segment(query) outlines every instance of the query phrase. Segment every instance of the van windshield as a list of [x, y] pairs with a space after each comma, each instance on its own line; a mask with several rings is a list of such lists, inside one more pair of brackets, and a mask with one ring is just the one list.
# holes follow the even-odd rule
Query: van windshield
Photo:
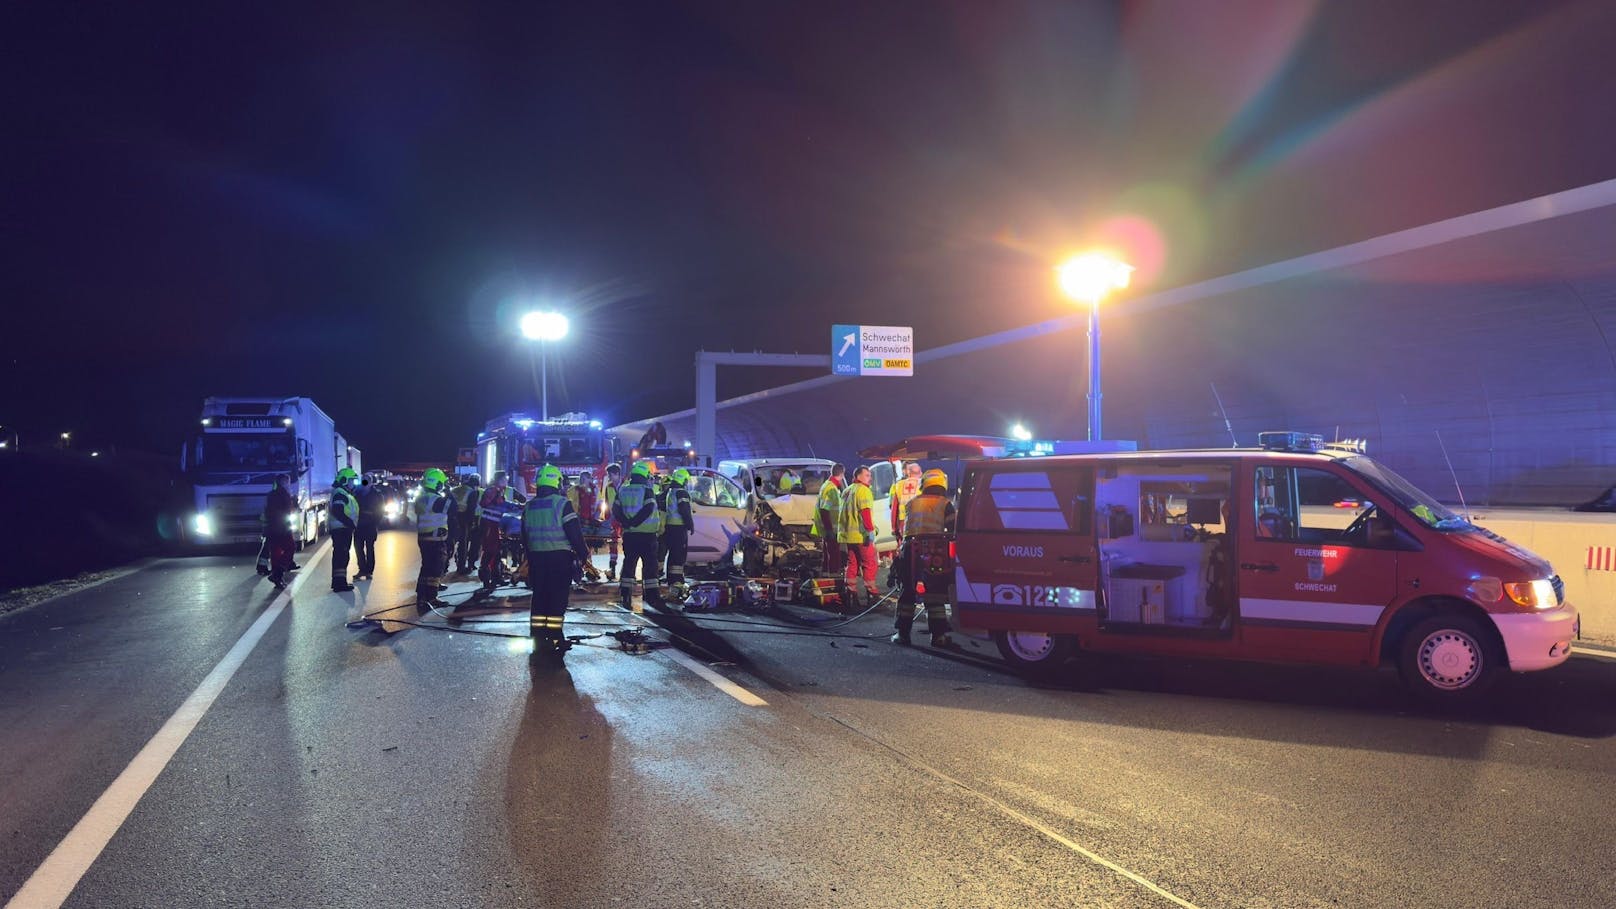
[[1469, 521], [1449, 509], [1392, 470], [1367, 457], [1359, 456], [1344, 459], [1341, 463], [1371, 483], [1418, 520], [1427, 526], [1440, 531], [1467, 531], [1476, 529]]

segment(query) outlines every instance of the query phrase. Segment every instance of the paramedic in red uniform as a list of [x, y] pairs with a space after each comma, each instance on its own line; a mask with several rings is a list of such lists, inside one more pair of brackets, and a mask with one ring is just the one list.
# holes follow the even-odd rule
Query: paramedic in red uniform
[[853, 480], [844, 493], [836, 541], [846, 546], [847, 560], [845, 569], [847, 602], [850, 607], [858, 605], [858, 580], [862, 576], [865, 590], [872, 604], [880, 595], [875, 580], [878, 566], [875, 542], [875, 527], [872, 514], [873, 494], [870, 489], [871, 473], [870, 468], [861, 466], [855, 470]]
[[501, 528], [501, 520], [509, 503], [513, 502], [514, 494], [508, 484], [506, 471], [497, 471], [480, 499], [478, 509], [482, 542], [482, 560], [479, 569], [479, 577], [485, 590], [491, 590], [503, 582]]
[[292, 569], [293, 554], [295, 542], [290, 518], [297, 513], [298, 505], [288, 488], [289, 481], [287, 475], [278, 475], [275, 479], [275, 486], [268, 495], [265, 508], [265, 536], [270, 555], [270, 565], [269, 578], [276, 587], [285, 587], [285, 574]]

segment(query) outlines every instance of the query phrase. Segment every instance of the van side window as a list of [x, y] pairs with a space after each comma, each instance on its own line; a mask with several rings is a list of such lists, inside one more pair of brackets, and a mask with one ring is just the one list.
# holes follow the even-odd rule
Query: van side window
[[1258, 466], [1255, 475], [1255, 508], [1253, 534], [1258, 539], [1298, 542], [1365, 545], [1367, 541], [1366, 522], [1375, 505], [1343, 479], [1331, 471], [1315, 468]]
[[1093, 509], [1091, 498], [1091, 470], [1066, 468], [1050, 470], [1026, 470], [987, 472], [975, 475], [965, 493], [969, 500], [963, 503], [963, 528], [968, 531], [1067, 533], [1087, 534], [1091, 532]]

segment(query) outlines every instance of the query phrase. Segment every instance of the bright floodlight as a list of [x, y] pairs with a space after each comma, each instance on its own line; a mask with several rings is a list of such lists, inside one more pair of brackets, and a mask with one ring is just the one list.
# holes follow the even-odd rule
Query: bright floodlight
[[1023, 441], [1027, 441], [1032, 439], [1032, 432], [1019, 423], [1013, 425], [1010, 429], [1011, 436], [1015, 439]]
[[1096, 304], [1114, 290], [1126, 288], [1130, 282], [1133, 267], [1110, 256], [1102, 254], [1085, 254], [1069, 260], [1056, 268], [1058, 281], [1063, 291], [1072, 299], [1092, 304]]
[[569, 328], [569, 322], [565, 315], [554, 311], [531, 311], [522, 316], [520, 322], [520, 329], [524, 337], [530, 340], [547, 341], [558, 341], [566, 335]]

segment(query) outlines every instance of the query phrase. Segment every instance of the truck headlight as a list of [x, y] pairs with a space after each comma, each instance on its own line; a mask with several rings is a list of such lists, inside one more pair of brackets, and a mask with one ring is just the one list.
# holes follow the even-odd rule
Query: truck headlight
[[198, 513], [193, 518], [192, 524], [194, 533], [199, 536], [210, 536], [214, 533], [210, 517], [205, 513]]
[[1553, 608], [1558, 605], [1557, 597], [1551, 580], [1546, 579], [1527, 582], [1512, 582], [1504, 584], [1505, 593], [1518, 605], [1539, 609]]
[[385, 504], [384, 509], [384, 513], [389, 520], [396, 519], [400, 513], [400, 509], [398, 503], [390, 501]]

